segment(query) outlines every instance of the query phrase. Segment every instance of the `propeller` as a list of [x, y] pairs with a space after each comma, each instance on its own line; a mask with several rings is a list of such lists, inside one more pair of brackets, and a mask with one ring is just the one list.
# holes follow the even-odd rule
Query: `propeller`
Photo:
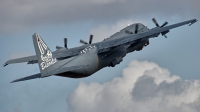
[[[152, 20], [156, 26], [161, 28], [167, 25], [169, 23], [167, 21], [165, 22], [160, 26], [159, 25], [155, 18], [152, 19]], [[166, 39], [168, 37], [164, 34], [166, 34], [170, 31], [169, 30], [161, 33]]]
[[[139, 26], [137, 23], [135, 26], [135, 34], [139, 33], [138, 32], [138, 28]], [[128, 30], [125, 30], [125, 33], [129, 34], [133, 34], [134, 33]]]
[[163, 27], [167, 25], [168, 24], [167, 20], [164, 24], [163, 22], [163, 25], [160, 26]]
[[157, 27], [159, 27], [159, 25], [154, 17], [152, 20]]
[[68, 49], [67, 44], [67, 38], [64, 38], [64, 47], [58, 46], [56, 46], [56, 49], [59, 50], [64, 48]]
[[64, 47], [56, 46], [57, 51], [58, 50], [63, 48]]
[[64, 38], [64, 46], [67, 50], [68, 49], [67, 44], [67, 38]]
[[131, 31], [127, 30], [125, 30], [125, 33], [129, 34], [133, 34]]
[[136, 24], [135, 27], [135, 34], [137, 34], [138, 30], [138, 26], [140, 25]]
[[159, 25], [155, 18], [152, 19], [152, 20], [156, 26], [161, 28], [167, 25], [169, 23], [167, 21], [162, 24], [164, 25], [159, 26]]
[[166, 35], [162, 35], [166, 38], [168, 37]]
[[80, 43], [84, 44], [88, 44], [88, 43], [81, 39], [80, 42]]
[[93, 36], [94, 35], [90, 35], [89, 42], [89, 43], [81, 39], [80, 42], [80, 43], [85, 44], [92, 44]]
[[90, 44], [91, 44], [93, 39], [93, 35], [90, 35], [89, 45]]

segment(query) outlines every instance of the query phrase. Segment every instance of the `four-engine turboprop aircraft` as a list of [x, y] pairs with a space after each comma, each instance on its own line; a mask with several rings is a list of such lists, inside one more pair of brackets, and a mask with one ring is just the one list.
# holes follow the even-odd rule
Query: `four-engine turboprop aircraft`
[[189, 24], [189, 26], [198, 21], [195, 19], [190, 20], [171, 25], [167, 26], [168, 22], [166, 22], [160, 26], [154, 18], [152, 19], [156, 26], [155, 28], [149, 29], [140, 23], [133, 24], [129, 26], [125, 27], [125, 28], [106, 39], [100, 42], [96, 43], [92, 43], [93, 36], [91, 34], [90, 38], [89, 43], [82, 40], [79, 41], [85, 45], [83, 45], [78, 47], [67, 49], [67, 38], [64, 39], [64, 47], [56, 46], [57, 51], [51, 52], [51, 51], [42, 39], [38, 33], [36, 33], [32, 36], [33, 42], [35, 49], [36, 55], [16, 59], [12, 59], [6, 62], [4, 66], [15, 63], [28, 62], [27, 64], [31, 64], [38, 63], [40, 71], [40, 73], [12, 81], [13, 82], [23, 81], [26, 80], [38, 78], [42, 78], [47, 77], [53, 75], [65, 77], [76, 78], [80, 78], [89, 76], [93, 74], [99, 70], [105, 67], [113, 67], [121, 62], [128, 52], [129, 53], [135, 51], [139, 51], [143, 49], [143, 47], [149, 45], [149, 39], [159, 36], [161, 34], [167, 38], [166, 35], [169, 31], [171, 29], [184, 25]]

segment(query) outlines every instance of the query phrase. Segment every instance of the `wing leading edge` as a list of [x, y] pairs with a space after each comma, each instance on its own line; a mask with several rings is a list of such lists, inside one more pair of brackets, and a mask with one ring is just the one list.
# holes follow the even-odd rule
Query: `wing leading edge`
[[171, 25], [164, 27], [157, 27], [146, 32], [137, 34], [135, 35], [130, 35], [123, 38], [111, 40], [106, 41], [103, 43], [97, 43], [97, 45], [99, 49], [98, 53], [100, 53], [106, 51], [105, 49], [107, 49], [118, 46], [126, 44], [131, 44], [140, 39], [149, 38], [155, 37], [159, 35], [159, 34], [170, 30], [171, 29], [178, 27], [183, 25], [190, 24], [190, 25], [196, 22], [197, 20], [195, 19], [190, 20], [186, 21]]
[[28, 64], [32, 64], [37, 63], [37, 57], [35, 56], [30, 56], [26, 57], [22, 57], [22, 58], [7, 60], [9, 61], [5, 62], [4, 67], [8, 65], [8, 64], [19, 63], [28, 62]]

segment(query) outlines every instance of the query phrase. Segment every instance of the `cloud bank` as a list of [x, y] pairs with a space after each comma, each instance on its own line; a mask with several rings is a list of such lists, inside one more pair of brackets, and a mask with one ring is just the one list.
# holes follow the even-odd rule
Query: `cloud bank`
[[[110, 112], [179, 112], [177, 111], [186, 112], [198, 112], [200, 109], [199, 104], [200, 106], [200, 80], [183, 80], [179, 77], [175, 75], [170, 75], [170, 73], [167, 69], [159, 67], [156, 63], [145, 61], [138, 61], [134, 60], [122, 71], [122, 77], [118, 77], [113, 79], [112, 81], [101, 84], [95, 82], [87, 84], [83, 82], [79, 84], [79, 86], [71, 93], [67, 99], [68, 107], [68, 112], [103, 112], [101, 111]], [[103, 75], [108, 75], [107, 73]]]
[[115, 21], [123, 19], [132, 18], [144, 18], [148, 17], [152, 15], [156, 15], [160, 17], [167, 18], [173, 16], [181, 18], [199, 18], [200, 8], [199, 9], [200, 0], [169, 0], [168, 1], [162, 0], [142, 0], [138, 1], [134, 0], [66, 0], [59, 0], [55, 1], [43, 0], [33, 0], [35, 1], [27, 0], [1, 0], [0, 5], [0, 31], [4, 33], [7, 32], [21, 31], [38, 26], [45, 25], [58, 25], [62, 24], [67, 25], [72, 23], [92, 21], [104, 22], [107, 21]]

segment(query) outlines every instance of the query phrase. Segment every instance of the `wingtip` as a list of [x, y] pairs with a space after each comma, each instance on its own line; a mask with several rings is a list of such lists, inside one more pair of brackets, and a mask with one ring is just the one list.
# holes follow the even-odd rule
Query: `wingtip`
[[189, 26], [190, 26], [197, 22], [198, 20], [197, 19], [193, 19], [189, 24]]
[[8, 65], [6, 62], [3, 66], [4, 67]]
[[19, 82], [20, 80], [21, 79], [17, 79], [10, 82], [11, 83]]
[[12, 81], [9, 83], [14, 83], [16, 81]]
[[12, 81], [9, 83], [13, 83], [21, 81], [20, 79], [17, 79]]

